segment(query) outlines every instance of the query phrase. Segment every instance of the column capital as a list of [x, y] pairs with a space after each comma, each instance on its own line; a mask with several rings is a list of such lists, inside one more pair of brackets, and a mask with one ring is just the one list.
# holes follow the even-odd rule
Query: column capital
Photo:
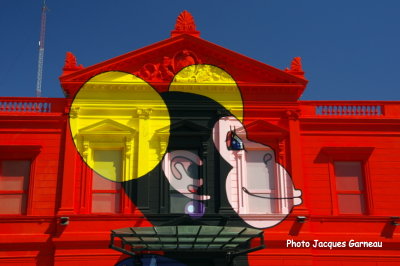
[[298, 120], [301, 115], [301, 110], [296, 109], [294, 110], [288, 110], [286, 111], [286, 115], [289, 120]]
[[150, 108], [140, 108], [136, 110], [137, 114], [140, 119], [148, 119], [150, 118], [150, 114], [151, 114], [153, 110]]

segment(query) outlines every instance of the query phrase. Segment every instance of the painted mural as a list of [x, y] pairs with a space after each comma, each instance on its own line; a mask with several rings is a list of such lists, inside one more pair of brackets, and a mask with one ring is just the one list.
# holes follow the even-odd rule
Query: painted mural
[[[233, 78], [223, 69], [211, 65], [195, 64], [184, 67], [174, 77], [168, 91], [159, 93], [141, 78], [129, 73], [114, 71], [106, 72], [96, 75], [83, 85], [76, 95], [71, 107], [70, 120], [71, 133], [76, 147], [82, 158], [93, 171], [93, 193], [92, 212], [117, 212], [119, 204], [116, 190], [122, 189], [153, 225], [221, 225], [221, 220], [227, 225], [267, 228], [280, 223], [291, 211], [294, 206], [301, 204], [301, 190], [296, 190], [288, 173], [283, 166], [276, 162], [274, 152], [270, 147], [247, 139], [246, 127], [242, 124], [244, 112], [240, 89]], [[163, 215], [176, 214], [177, 219], [169, 220], [162, 219]]]

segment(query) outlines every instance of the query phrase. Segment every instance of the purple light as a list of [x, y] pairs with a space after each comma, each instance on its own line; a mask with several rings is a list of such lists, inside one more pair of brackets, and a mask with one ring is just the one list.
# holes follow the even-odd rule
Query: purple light
[[188, 203], [187, 203], [185, 207], [185, 213], [192, 217], [190, 218], [196, 219], [200, 218], [204, 215], [205, 211], [205, 206], [202, 202], [198, 201], [192, 201]]

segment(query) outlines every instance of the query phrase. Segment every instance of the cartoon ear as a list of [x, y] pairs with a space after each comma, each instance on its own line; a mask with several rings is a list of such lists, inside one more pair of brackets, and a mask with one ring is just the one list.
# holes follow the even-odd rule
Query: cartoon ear
[[[240, 90], [236, 82], [231, 75], [221, 68], [212, 65], [204, 64], [194, 64], [183, 68], [175, 75], [173, 80], [170, 85], [169, 91], [177, 91], [191, 93], [205, 96], [219, 103], [232, 113], [239, 121], [243, 121], [243, 101]], [[205, 86], [194, 86], [194, 83], [203, 85]]]
[[177, 151], [168, 152], [164, 157], [163, 161], [162, 166], [164, 173], [170, 184], [174, 189], [181, 193], [185, 196], [194, 200], [206, 200], [210, 199], [210, 195], [199, 195], [198, 192], [199, 188], [203, 185], [203, 179], [198, 176], [199, 168], [203, 163], [199, 156], [189, 151], [183, 150], [175, 150]]
[[[72, 138], [79, 153], [88, 166], [104, 178], [117, 182], [129, 181], [144, 176], [155, 168], [160, 163], [162, 156], [166, 151], [166, 145], [158, 145], [158, 138], [154, 138], [156, 132], [162, 131], [168, 144], [170, 128], [170, 120], [168, 108], [158, 91], [142, 79], [132, 74], [118, 71], [107, 71], [99, 74], [89, 79], [78, 91], [72, 103], [69, 118]], [[141, 120], [146, 120], [147, 130], [145, 134], [140, 130]], [[139, 133], [140, 135], [140, 145], [137, 144]], [[102, 156], [101, 160], [96, 160], [98, 156]], [[113, 166], [118, 163], [118, 167]]]

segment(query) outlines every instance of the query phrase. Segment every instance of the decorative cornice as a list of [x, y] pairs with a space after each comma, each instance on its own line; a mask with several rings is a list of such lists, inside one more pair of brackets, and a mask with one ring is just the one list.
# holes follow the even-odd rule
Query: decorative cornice
[[177, 18], [174, 30], [172, 31], [171, 32], [171, 37], [174, 37], [178, 35], [184, 34], [188, 34], [196, 37], [200, 37], [200, 32], [196, 30], [196, 25], [193, 16], [188, 11], [184, 10], [185, 11], [181, 12]]
[[298, 120], [301, 115], [301, 110], [289, 110], [285, 112], [287, 113], [286, 114], [289, 120]]

